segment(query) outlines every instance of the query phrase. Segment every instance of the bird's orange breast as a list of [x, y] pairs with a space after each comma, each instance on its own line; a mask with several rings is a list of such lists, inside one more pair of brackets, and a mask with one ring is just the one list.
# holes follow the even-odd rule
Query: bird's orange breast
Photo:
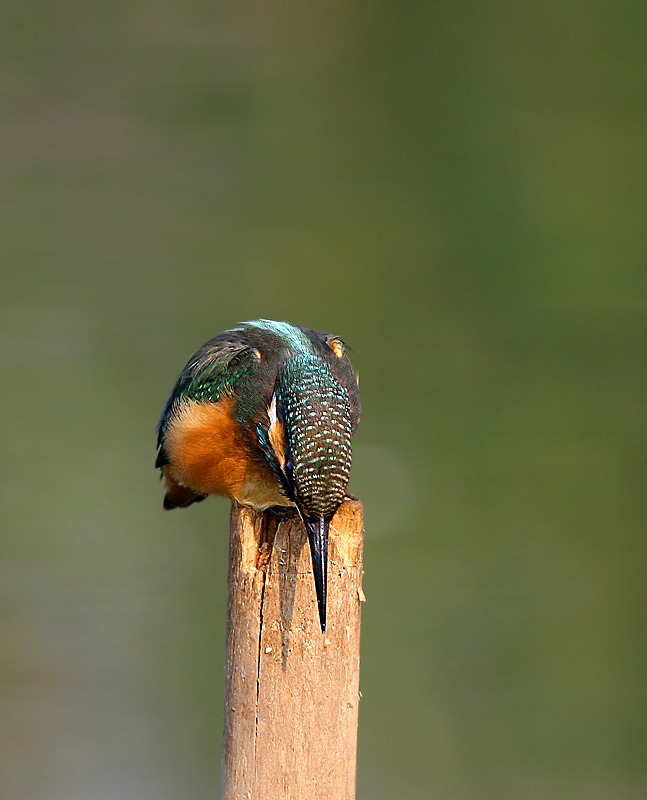
[[204, 494], [235, 496], [251, 467], [248, 443], [244, 439], [238, 425], [232, 416], [234, 398], [228, 397], [216, 403], [189, 402], [179, 410], [170, 423], [165, 440], [165, 448], [169, 461], [169, 472], [176, 482]]
[[229, 397], [215, 403], [190, 402], [183, 406], [170, 421], [165, 440], [165, 449], [169, 462], [164, 469], [168, 493], [178, 505], [186, 504], [182, 487], [187, 487], [197, 494], [225, 495], [243, 504], [258, 508], [265, 508], [276, 505], [292, 505], [290, 501], [281, 493], [277, 481], [262, 453], [255, 453], [232, 415], [235, 398]]

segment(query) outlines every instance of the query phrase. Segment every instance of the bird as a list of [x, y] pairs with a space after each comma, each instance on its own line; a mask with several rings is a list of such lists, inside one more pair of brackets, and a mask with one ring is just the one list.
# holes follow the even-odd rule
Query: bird
[[328, 538], [330, 523], [347, 494], [352, 457], [351, 441], [362, 415], [358, 379], [349, 359], [346, 344], [339, 336], [279, 321], [261, 319], [242, 323], [210, 339], [191, 356], [179, 376], [162, 411], [158, 426], [156, 465], [165, 483], [164, 509], [185, 508], [212, 495], [220, 495], [260, 511], [294, 508], [305, 526], [310, 548], [321, 633], [326, 631]]

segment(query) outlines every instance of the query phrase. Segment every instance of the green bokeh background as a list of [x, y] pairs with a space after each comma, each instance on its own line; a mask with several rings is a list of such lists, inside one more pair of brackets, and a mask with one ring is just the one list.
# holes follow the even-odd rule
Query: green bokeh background
[[632, 800], [647, 796], [647, 623], [645, 517], [647, 354], [647, 6], [642, 2], [418, 2], [99, 0], [3, 3], [0, 60], [1, 259], [0, 316], [0, 549], [0, 796], [7, 800], [199, 800], [218, 796], [223, 679], [228, 505], [214, 500], [183, 512], [163, 513], [154, 461], [154, 426], [170, 385], [189, 354], [209, 337], [240, 320], [270, 317], [335, 332], [349, 341], [362, 382], [365, 415], [356, 442], [352, 489], [366, 504], [366, 541], [358, 784], [358, 800]]

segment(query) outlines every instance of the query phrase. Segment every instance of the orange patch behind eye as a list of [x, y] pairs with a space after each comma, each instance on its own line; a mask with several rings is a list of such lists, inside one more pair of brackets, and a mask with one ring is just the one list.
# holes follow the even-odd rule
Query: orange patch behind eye
[[334, 339], [330, 341], [329, 345], [331, 349], [337, 358], [341, 358], [345, 355], [345, 351], [343, 343], [338, 339]]
[[269, 440], [280, 466], [283, 470], [285, 466], [285, 431], [284, 427], [280, 421], [276, 419], [269, 428], [268, 435]]

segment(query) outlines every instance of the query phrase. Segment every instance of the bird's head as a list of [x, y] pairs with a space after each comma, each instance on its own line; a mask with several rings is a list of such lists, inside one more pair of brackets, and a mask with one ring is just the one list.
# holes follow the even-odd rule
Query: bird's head
[[352, 455], [351, 439], [359, 420], [360, 406], [358, 385], [343, 342], [337, 337], [305, 329], [295, 329], [303, 339], [303, 346], [285, 348], [276, 374], [276, 379], [267, 412], [267, 425], [259, 425], [259, 441], [284, 493], [295, 505], [306, 527], [310, 544], [321, 625], [325, 629], [327, 546], [330, 521], [344, 499], [349, 479]]

